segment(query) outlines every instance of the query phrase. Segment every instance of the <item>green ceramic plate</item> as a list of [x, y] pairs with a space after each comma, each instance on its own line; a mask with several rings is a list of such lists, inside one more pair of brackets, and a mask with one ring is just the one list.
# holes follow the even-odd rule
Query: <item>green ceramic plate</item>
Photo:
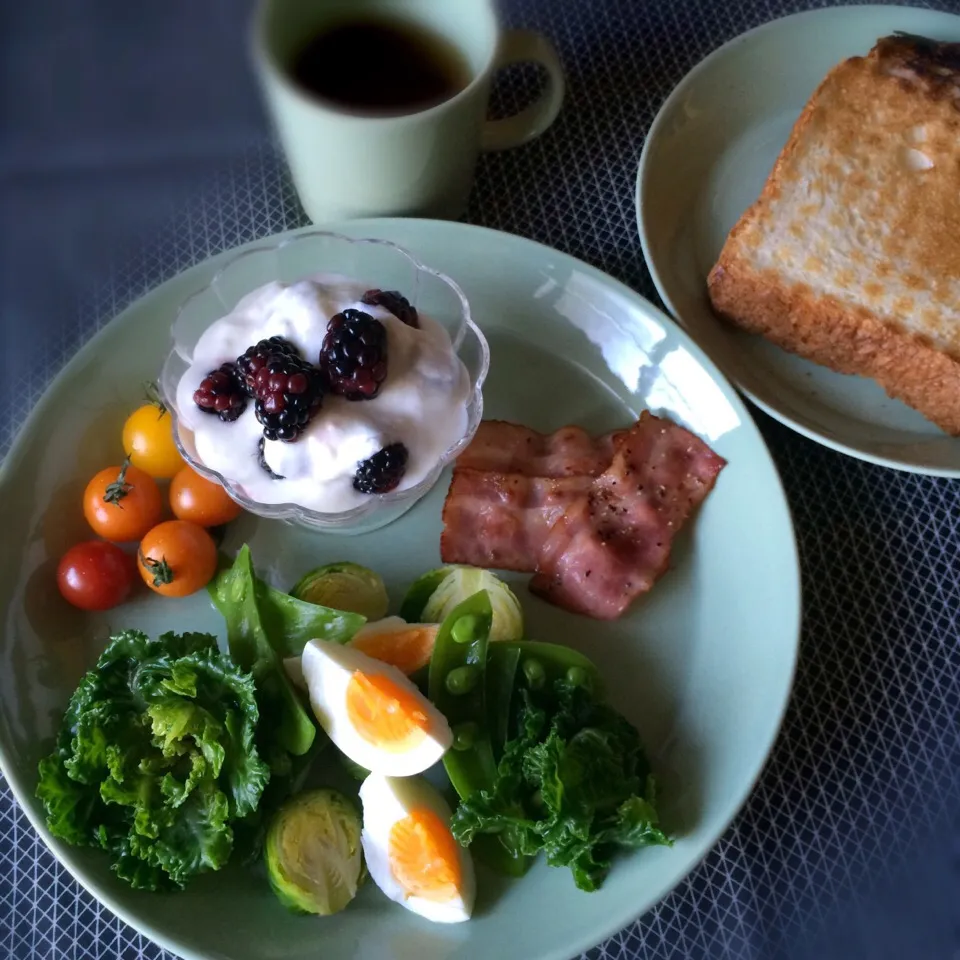
[[[701, 514], [677, 547], [674, 570], [619, 623], [601, 624], [565, 614], [528, 595], [524, 577], [513, 577], [534, 637], [580, 646], [598, 662], [615, 702], [638, 724], [663, 782], [662, 816], [678, 838], [674, 848], [649, 849], [620, 859], [600, 893], [577, 892], [568, 871], [538, 867], [513, 884], [481, 873], [475, 919], [452, 927], [433, 925], [389, 902], [369, 883], [349, 910], [328, 920], [287, 915], [258, 873], [236, 866], [202, 879], [178, 896], [135, 893], [114, 878], [99, 852], [66, 847], [48, 836], [34, 792], [37, 761], [48, 748], [63, 708], [80, 675], [93, 663], [109, 628], [222, 630], [204, 595], [173, 601], [145, 595], [106, 615], [84, 615], [66, 607], [54, 588], [54, 565], [66, 547], [87, 536], [78, 501], [87, 477], [118, 458], [120, 426], [169, 348], [168, 329], [179, 303], [210, 280], [222, 256], [201, 264], [156, 289], [116, 318], [73, 359], [43, 397], [0, 470], [0, 604], [5, 620], [0, 636], [0, 756], [5, 774], [32, 822], [66, 867], [111, 910], [161, 944], [189, 960], [363, 960], [485, 957], [562, 960], [617, 931], [657, 901], [695, 866], [726, 828], [758, 776], [783, 716], [796, 660], [800, 606], [797, 558], [790, 517], [774, 466], [740, 399], [691, 340], [649, 303], [603, 274], [567, 256], [517, 237], [452, 223], [385, 219], [337, 227], [343, 233], [390, 238], [460, 282], [491, 345], [492, 365], [485, 389], [487, 417], [514, 419], [546, 431], [574, 421], [599, 432], [631, 422], [644, 407], [667, 413], [704, 436], [730, 462]], [[235, 523], [228, 547], [248, 539], [261, 572], [278, 585], [292, 585], [306, 570], [337, 559], [372, 565], [383, 575], [395, 607], [412, 579], [439, 563], [440, 508], [447, 482], [439, 485], [404, 518], [376, 532], [355, 537], [327, 536], [248, 516]]]
[[722, 46], [693, 69], [667, 98], [648, 134], [641, 157], [637, 185], [637, 216], [644, 254], [658, 291], [669, 309], [733, 382], [768, 413], [805, 435], [842, 452], [883, 465], [930, 474], [960, 477], [960, 439], [950, 438], [916, 412], [889, 397], [871, 380], [841, 375], [784, 352], [768, 342], [721, 325], [710, 309], [704, 282], [732, 225], [758, 194], [801, 109], [831, 66], [850, 56], [867, 54], [877, 38], [899, 30], [945, 40], [960, 40], [960, 16], [892, 6], [838, 7], [795, 15], [766, 24]]

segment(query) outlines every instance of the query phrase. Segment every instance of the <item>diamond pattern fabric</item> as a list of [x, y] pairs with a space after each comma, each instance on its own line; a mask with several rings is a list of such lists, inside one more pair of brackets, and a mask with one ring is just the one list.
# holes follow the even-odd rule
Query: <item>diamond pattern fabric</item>
[[[898, 473], [855, 461], [816, 445], [757, 412], [756, 417], [776, 458], [795, 518], [804, 578], [804, 626], [794, 694], [771, 758], [744, 810], [705, 861], [657, 907], [587, 955], [592, 960], [665, 960], [809, 958], [956, 960], [960, 957], [960, 494], [959, 482]], [[634, 212], [634, 181], [645, 134], [668, 91], [708, 52], [747, 29], [801, 7], [789, 0], [511, 0], [503, 5], [506, 22], [543, 30], [555, 40], [568, 73], [568, 102], [553, 129], [526, 148], [482, 157], [467, 220], [539, 240], [590, 262], [657, 300], [640, 251]], [[0, 455], [55, 372], [98, 327], [159, 282], [216, 252], [305, 222], [279, 154], [257, 129], [189, 180], [191, 188], [158, 217], [155, 232], [134, 238], [46, 336], [32, 341], [30, 360], [0, 380]], [[24, 960], [173, 960], [97, 904], [46, 851], [0, 779], [0, 957]], [[509, 114], [533, 96], [541, 77], [534, 70], [513, 69], [497, 83], [492, 113]], [[179, 11], [185, 18], [236, 16], [227, 4], [210, 2]], [[927, 5], [957, 11], [956, 2]]]

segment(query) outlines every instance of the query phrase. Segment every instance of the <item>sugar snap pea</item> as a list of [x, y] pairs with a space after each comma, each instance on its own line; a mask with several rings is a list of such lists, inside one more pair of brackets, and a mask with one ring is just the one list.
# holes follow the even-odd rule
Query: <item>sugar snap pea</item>
[[[444, 621], [439, 630], [430, 667], [429, 687], [430, 697], [452, 724], [454, 741], [443, 762], [450, 781], [460, 797], [466, 797], [478, 790], [492, 788], [496, 774], [496, 760], [506, 740], [509, 717], [510, 696], [514, 683], [519, 653], [500, 643], [489, 643], [492, 609], [486, 591], [480, 591], [459, 605]], [[495, 835], [483, 835], [476, 837], [470, 849], [477, 859], [501, 874], [520, 877], [528, 870], [534, 858], [512, 855]]]
[[485, 675], [492, 610], [487, 591], [480, 591], [462, 602], [445, 618], [438, 631], [429, 670], [428, 687], [430, 699], [446, 717], [454, 731], [470, 729], [471, 741], [468, 745], [462, 736], [458, 745], [462, 749], [448, 750], [443, 760], [448, 777], [459, 796], [464, 798], [493, 784], [496, 772], [486, 708]]
[[[561, 678], [573, 685], [586, 686], [598, 696], [602, 694], [600, 675], [595, 665], [585, 656], [575, 649], [563, 645], [525, 640], [521, 641], [506, 641], [496, 646], [515, 650], [520, 658], [516, 684], [525, 684], [530, 690], [549, 689]], [[491, 705], [490, 709], [495, 709], [495, 705]]]
[[[515, 705], [520, 699], [517, 689], [525, 686], [532, 690], [543, 690], [561, 678], [576, 685], [586, 685], [597, 692], [601, 688], [597, 669], [588, 658], [571, 648], [561, 645], [531, 641], [498, 641], [488, 646], [486, 668], [486, 716], [495, 757], [499, 760], [506, 742], [512, 733], [510, 725]], [[496, 871], [509, 876], [522, 876], [534, 862], [534, 857], [512, 854], [506, 841], [500, 834], [480, 834], [474, 838], [471, 849], [477, 859]]]
[[498, 762], [509, 735], [510, 716], [520, 652], [515, 643], [498, 642], [488, 645], [486, 672], [486, 701], [487, 721], [495, 758]]

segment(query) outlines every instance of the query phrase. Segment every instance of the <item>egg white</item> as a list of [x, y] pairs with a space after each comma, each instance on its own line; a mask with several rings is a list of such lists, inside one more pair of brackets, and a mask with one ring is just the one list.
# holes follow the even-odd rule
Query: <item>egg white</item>
[[[452, 743], [451, 729], [445, 717], [399, 669], [365, 655], [358, 650], [333, 642], [314, 639], [305, 646], [301, 661], [301, 668], [314, 714], [334, 744], [351, 760], [374, 773], [392, 777], [408, 777], [422, 772], [440, 760]], [[412, 695], [428, 718], [429, 725], [422, 740], [404, 751], [386, 749], [364, 739], [350, 721], [347, 709], [347, 690], [354, 671], [361, 671], [368, 676], [385, 676]]]
[[359, 793], [363, 808], [363, 822], [361, 841], [369, 874], [380, 890], [389, 898], [415, 913], [433, 922], [452, 923], [468, 920], [472, 913], [475, 897], [475, 878], [472, 860], [467, 850], [457, 844], [460, 859], [461, 879], [458, 895], [445, 902], [438, 902], [408, 894], [394, 876], [389, 860], [390, 834], [393, 826], [416, 808], [428, 808], [445, 823], [450, 823], [451, 810], [436, 788], [421, 777], [395, 778], [372, 774], [362, 784]]

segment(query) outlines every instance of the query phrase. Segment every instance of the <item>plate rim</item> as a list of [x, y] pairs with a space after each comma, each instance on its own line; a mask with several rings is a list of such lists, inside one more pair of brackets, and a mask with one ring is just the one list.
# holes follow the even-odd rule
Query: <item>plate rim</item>
[[[635, 180], [634, 211], [644, 260], [658, 294], [671, 318], [693, 339], [666, 290], [661, 274], [651, 253], [649, 235], [643, 211], [642, 196], [650, 162], [650, 145], [661, 132], [668, 118], [689, 87], [717, 61], [728, 57], [735, 47], [751, 42], [766, 33], [786, 29], [798, 20], [825, 19], [843, 15], [866, 19], [879, 12], [886, 14], [899, 12], [913, 16], [926, 14], [949, 17], [960, 21], [960, 15], [924, 7], [874, 3], [870, 4], [844, 4], [795, 12], [760, 24], [728, 40], [698, 61], [675, 85], [660, 106], [645, 136]], [[855, 459], [902, 472], [935, 477], [960, 478], [960, 465], [953, 467], [923, 465], [904, 457], [880, 454], [835, 438], [800, 420], [760, 397], [743, 385], [720, 364], [716, 364], [728, 381], [762, 411], [795, 432], [818, 444]]]
[[[572, 263], [619, 295], [648, 311], [675, 334], [717, 384], [738, 414], [743, 428], [752, 432], [771, 476], [771, 492], [782, 510], [788, 536], [785, 541], [785, 583], [791, 587], [789, 616], [790, 662], [776, 715], [750, 774], [725, 808], [716, 828], [705, 836], [701, 850], [678, 864], [667, 875], [667, 883], [654, 895], [639, 893], [635, 906], [610, 916], [604, 925], [560, 949], [550, 949], [532, 956], [529, 960], [567, 960], [572, 954], [586, 951], [620, 932], [655, 907], [695, 871], [717, 845], [746, 804], [768, 764], [781, 731], [792, 696], [799, 659], [803, 603], [799, 548], [792, 512], [777, 465], [751, 413], [730, 380], [685, 329], [665, 311], [625, 283], [573, 255], [518, 234], [463, 222], [400, 217], [396, 218], [367, 218], [321, 225], [312, 224], [260, 237], [217, 253], [183, 269], [138, 296], [107, 321], [98, 326], [65, 365], [55, 373], [21, 425], [0, 462], [0, 492], [10, 480], [12, 465], [19, 460], [33, 426], [52, 405], [57, 383], [95, 354], [102, 339], [113, 326], [123, 323], [129, 315], [141, 311], [153, 299], [181, 284], [186, 290], [224, 258], [254, 247], [315, 229], [369, 231], [369, 237], [398, 228], [479, 232], [538, 249], [540, 256], [553, 256]], [[159, 946], [186, 960], [215, 960], [211, 954], [160, 931], [118, 901], [94, 879], [86, 879], [79, 849], [65, 844], [48, 832], [44, 818], [34, 809], [32, 791], [12, 771], [3, 731], [0, 727], [0, 770], [20, 809], [47, 848], [82, 888], [123, 922]]]

